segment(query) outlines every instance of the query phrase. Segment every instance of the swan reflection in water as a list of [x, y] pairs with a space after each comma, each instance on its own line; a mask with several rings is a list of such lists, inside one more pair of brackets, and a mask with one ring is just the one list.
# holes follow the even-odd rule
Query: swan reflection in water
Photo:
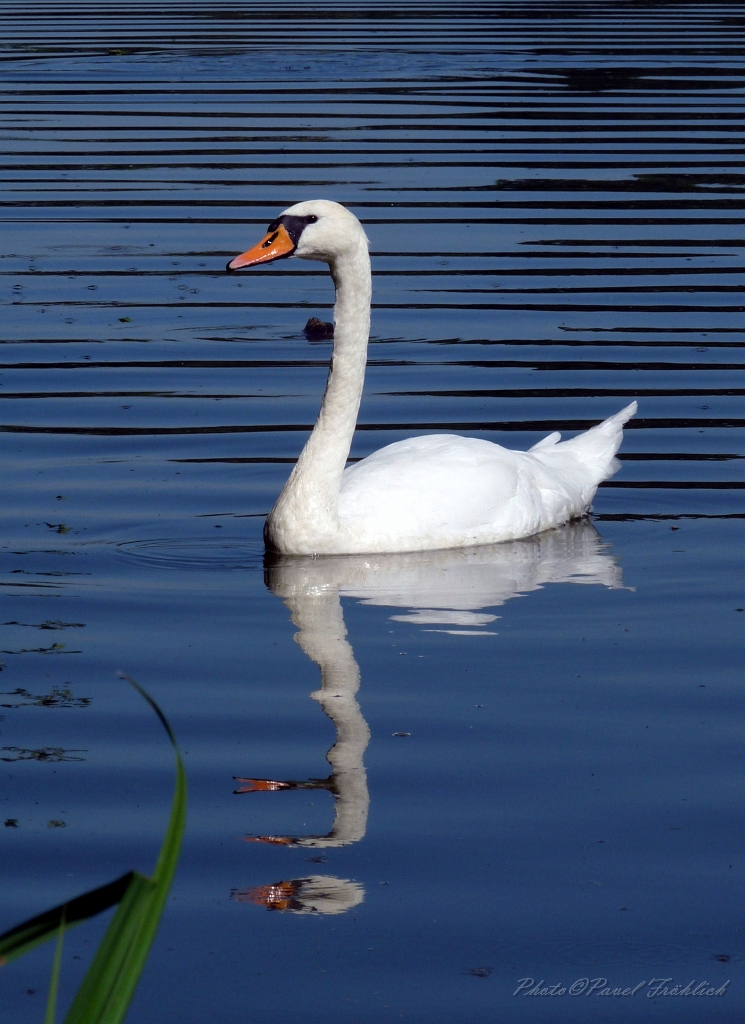
[[[375, 555], [324, 556], [267, 556], [264, 579], [270, 591], [284, 601], [298, 630], [294, 638], [320, 670], [322, 686], [312, 694], [336, 727], [337, 740], [326, 756], [332, 770], [327, 779], [283, 780], [240, 778], [237, 793], [302, 789], [327, 789], [335, 798], [333, 826], [326, 835], [245, 837], [250, 841], [316, 849], [343, 847], [364, 838], [370, 803], [363, 757], [371, 734], [355, 697], [360, 684], [360, 673], [344, 622], [341, 597], [354, 598], [364, 604], [402, 609], [390, 619], [463, 636], [493, 635], [493, 631], [484, 629], [500, 616], [485, 611], [551, 583], [589, 584], [622, 589], [621, 572], [591, 522], [583, 519], [527, 539], [478, 548]], [[233, 899], [300, 913], [339, 913], [360, 903], [365, 892], [355, 881], [316, 875], [246, 890], [233, 890]]]
[[364, 901], [364, 889], [358, 882], [329, 876], [314, 875], [305, 878], [290, 880], [246, 890], [233, 890], [232, 897], [239, 902], [249, 902], [265, 907], [270, 910], [289, 911], [298, 914], [322, 913], [327, 915], [343, 913]]

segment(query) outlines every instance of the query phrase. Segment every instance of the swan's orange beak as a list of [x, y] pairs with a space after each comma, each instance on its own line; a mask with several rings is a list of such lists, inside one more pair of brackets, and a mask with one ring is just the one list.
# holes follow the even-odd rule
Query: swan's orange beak
[[233, 271], [291, 256], [295, 250], [296, 246], [283, 224], [280, 224], [275, 231], [270, 231], [256, 246], [231, 260], [227, 265], [227, 271]]

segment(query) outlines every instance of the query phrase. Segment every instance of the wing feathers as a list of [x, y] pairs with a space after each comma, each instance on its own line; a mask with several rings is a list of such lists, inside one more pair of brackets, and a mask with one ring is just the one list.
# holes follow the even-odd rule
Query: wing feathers
[[538, 442], [529, 449], [531, 452], [552, 446], [561, 441], [561, 434], [558, 432], [553, 432]]

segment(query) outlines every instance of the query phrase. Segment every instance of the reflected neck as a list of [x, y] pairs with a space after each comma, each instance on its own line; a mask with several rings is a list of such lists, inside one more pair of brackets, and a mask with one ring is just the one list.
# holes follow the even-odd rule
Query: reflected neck
[[299, 845], [323, 848], [344, 846], [361, 840], [366, 832], [369, 798], [363, 755], [370, 738], [370, 730], [355, 698], [360, 682], [360, 672], [351, 646], [348, 641], [338, 589], [333, 586], [319, 593], [288, 596], [285, 601], [299, 630], [295, 638], [304, 652], [321, 669], [321, 688], [310, 694], [322, 707], [334, 724], [337, 734], [336, 742], [326, 755], [333, 770], [331, 779], [335, 796], [335, 820], [328, 836], [299, 839]]

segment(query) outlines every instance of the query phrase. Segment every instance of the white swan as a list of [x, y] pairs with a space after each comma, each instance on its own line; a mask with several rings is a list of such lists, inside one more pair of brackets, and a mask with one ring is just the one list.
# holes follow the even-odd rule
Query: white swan
[[637, 411], [636, 401], [583, 434], [560, 444], [560, 434], [553, 433], [525, 452], [509, 450], [486, 440], [444, 434], [420, 436], [391, 444], [346, 469], [363, 387], [370, 322], [371, 272], [367, 238], [357, 217], [338, 203], [318, 199], [291, 206], [269, 225], [267, 236], [252, 249], [228, 262], [229, 271], [291, 256], [328, 262], [335, 285], [334, 344], [326, 390], [315, 427], [264, 526], [266, 547], [286, 554], [313, 555], [396, 552], [467, 547], [528, 537], [585, 514], [600, 482], [620, 468], [614, 457], [622, 438], [622, 426]]

